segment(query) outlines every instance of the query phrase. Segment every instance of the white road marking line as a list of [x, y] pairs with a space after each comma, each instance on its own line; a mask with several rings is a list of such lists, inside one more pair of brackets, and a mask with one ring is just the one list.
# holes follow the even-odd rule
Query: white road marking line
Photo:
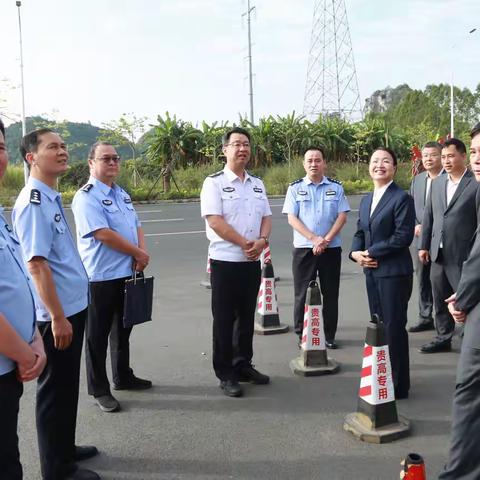
[[194, 231], [174, 232], [158, 233], [148, 234], [143, 235], [146, 237], [161, 236], [178, 235], [197, 234], [201, 233], [205, 233], [205, 230], [202, 230], [198, 231]]
[[159, 222], [178, 221], [184, 221], [184, 218], [172, 218], [168, 219], [159, 219], [145, 220], [141, 220], [141, 223], [155, 223]]
[[283, 207], [283, 204], [270, 204], [270, 207]]
[[162, 210], [138, 210], [137, 208], [137, 212], [138, 214], [151, 213], [160, 213], [164, 211]]

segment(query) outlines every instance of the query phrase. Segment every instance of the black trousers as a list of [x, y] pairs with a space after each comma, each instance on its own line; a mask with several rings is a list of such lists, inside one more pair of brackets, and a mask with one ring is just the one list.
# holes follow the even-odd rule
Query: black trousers
[[68, 472], [71, 471], [74, 458], [75, 435], [77, 414], [79, 387], [80, 364], [87, 310], [86, 309], [68, 318], [73, 327], [73, 341], [66, 350], [57, 350], [54, 346], [54, 341], [50, 322], [38, 322], [37, 324], [43, 339], [47, 360], [47, 365], [38, 380], [37, 387], [36, 415], [37, 431], [42, 476], [43, 480], [63, 480]]
[[407, 395], [410, 387], [409, 364], [409, 349], [408, 334], [406, 330], [408, 303], [411, 295], [413, 279], [412, 275], [388, 277], [375, 277], [372, 273], [366, 271], [366, 282], [370, 313], [379, 315], [384, 324], [387, 344], [389, 348], [395, 394], [399, 396]]
[[480, 386], [480, 350], [462, 345], [457, 371], [457, 378], [452, 411], [452, 429], [449, 459], [446, 469], [438, 478], [444, 480], [456, 480], [461, 479], [476, 480], [480, 479], [480, 463], [478, 457], [478, 443], [480, 439], [480, 402], [479, 398]]
[[433, 300], [432, 287], [430, 277], [431, 267], [431, 263], [423, 264], [418, 257], [418, 250], [415, 249], [413, 256], [415, 260], [415, 270], [417, 279], [419, 298], [419, 315], [420, 319], [424, 319], [426, 321], [430, 321], [433, 317]]
[[260, 262], [231, 262], [211, 260], [211, 277], [212, 295], [211, 300], [213, 319], [213, 365], [216, 376], [221, 380], [236, 379], [236, 371], [243, 365], [250, 363], [253, 356], [253, 339], [256, 304], [261, 278]]
[[130, 357], [129, 340], [132, 328], [123, 328], [124, 287], [126, 278], [90, 283], [90, 302], [86, 327], [86, 364], [88, 393], [95, 397], [110, 394], [110, 386], [106, 369], [106, 361], [108, 342], [110, 336], [110, 352], [113, 382], [117, 384], [128, 381], [132, 373], [129, 365]]
[[17, 379], [15, 370], [0, 376], [0, 433], [1, 437], [0, 446], [0, 478], [3, 480], [21, 480], [23, 475], [18, 445], [17, 425], [18, 423], [19, 403], [23, 392], [23, 384]]
[[302, 335], [304, 316], [305, 299], [309, 282], [319, 277], [320, 287], [323, 299], [323, 305], [322, 312], [324, 324], [324, 331], [326, 340], [331, 341], [335, 339], [338, 321], [338, 305], [341, 263], [341, 247], [327, 248], [321, 255], [314, 255], [311, 248], [293, 248], [293, 255], [292, 268], [294, 284], [294, 329], [297, 334]]
[[480, 317], [480, 304], [478, 304], [468, 313], [465, 325], [465, 333], [457, 368], [456, 385], [453, 401], [452, 416], [452, 427], [449, 460], [444, 471], [437, 478], [444, 480], [478, 480], [480, 476], [480, 463], [478, 459], [478, 447], [480, 440], [480, 354], [478, 334], [478, 324]]
[[461, 275], [461, 265], [451, 264], [444, 257], [443, 252], [440, 250], [437, 260], [431, 264], [431, 280], [435, 313], [436, 341], [444, 343], [450, 342], [455, 330], [455, 323], [453, 318], [448, 310], [448, 306], [445, 302], [445, 299], [452, 295], [456, 291]]

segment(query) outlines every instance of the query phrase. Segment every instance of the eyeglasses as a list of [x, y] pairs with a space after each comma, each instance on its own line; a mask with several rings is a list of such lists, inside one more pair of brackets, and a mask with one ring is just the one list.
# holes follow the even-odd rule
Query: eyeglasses
[[234, 142], [232, 143], [226, 144], [235, 148], [239, 148], [241, 147], [250, 148], [250, 146], [251, 146], [249, 142]]
[[121, 157], [117, 155], [115, 156], [106, 156], [95, 158], [96, 160], [100, 161], [105, 164], [107, 164], [111, 162], [112, 161], [116, 164], [120, 163]]
[[439, 158], [440, 156], [440, 154], [422, 154], [422, 158]]

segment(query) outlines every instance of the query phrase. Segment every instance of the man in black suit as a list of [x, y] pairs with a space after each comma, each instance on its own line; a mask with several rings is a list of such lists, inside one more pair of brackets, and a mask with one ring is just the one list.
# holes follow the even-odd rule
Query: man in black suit
[[419, 247], [426, 199], [430, 190], [432, 180], [438, 176], [442, 170], [441, 156], [442, 146], [437, 142], [427, 142], [422, 149], [422, 163], [425, 170], [412, 178], [410, 193], [414, 200], [415, 210], [415, 231], [413, 245], [415, 252], [414, 258], [417, 281], [419, 292], [419, 315], [418, 322], [409, 328], [409, 332], [418, 332], [434, 329], [433, 316], [433, 301], [432, 288], [430, 280], [430, 263], [424, 264], [419, 260], [417, 251]]
[[454, 331], [454, 321], [444, 300], [451, 296], [457, 288], [460, 279], [462, 266], [470, 251], [471, 241], [477, 227], [476, 196], [478, 186], [472, 173], [466, 169], [466, 147], [462, 141], [453, 138], [445, 142], [442, 152], [442, 165], [447, 174], [439, 176], [432, 182], [430, 194], [427, 199], [422, 226], [422, 234], [419, 253], [419, 260], [425, 264], [431, 261], [431, 279], [434, 299], [436, 336], [431, 342], [422, 346], [419, 352], [432, 353], [451, 350], [451, 341]]
[[[476, 479], [480, 478], [480, 463], [478, 459], [478, 445], [480, 441], [480, 240], [479, 229], [477, 226], [477, 235], [469, 257], [463, 265], [461, 277], [456, 293], [447, 299], [449, 311], [457, 322], [465, 324], [464, 334], [458, 367], [452, 414], [452, 433], [449, 460], [444, 472], [440, 474], [439, 479], [444, 480]], [[480, 122], [471, 131], [470, 162], [476, 181], [480, 183]], [[477, 193], [477, 204], [480, 214], [480, 197]]]

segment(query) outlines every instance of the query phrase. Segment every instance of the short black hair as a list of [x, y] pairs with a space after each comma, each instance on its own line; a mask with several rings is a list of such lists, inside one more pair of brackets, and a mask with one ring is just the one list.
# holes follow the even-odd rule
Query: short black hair
[[441, 152], [441, 151], [443, 147], [439, 142], [435, 141], [430, 141], [426, 143], [423, 145], [422, 150], [426, 148], [435, 148]]
[[88, 159], [91, 160], [95, 158], [96, 151], [97, 147], [102, 146], [100, 145], [109, 146], [114, 146], [110, 143], [105, 141], [97, 141], [99, 142], [95, 142], [90, 148], [88, 156]]
[[470, 138], [472, 139], [477, 135], [480, 133], [480, 122], [475, 125], [474, 126], [470, 132]]
[[325, 150], [323, 146], [317, 145], [309, 145], [304, 151], [304, 155], [309, 151], [319, 151], [322, 155], [322, 156], [325, 161]]
[[464, 143], [460, 140], [456, 138], [450, 138], [443, 144], [443, 148], [447, 148], [452, 145], [455, 146], [456, 149], [459, 153], [466, 154], [466, 147]]
[[392, 157], [394, 166], [397, 166], [398, 162], [396, 153], [391, 148], [382, 146], [377, 148], [376, 148], [372, 154], [376, 152], [377, 151], [382, 151], [386, 152]]
[[1, 118], [0, 119], [0, 134], [1, 132], [5, 141], [5, 127], [3, 122]]
[[47, 133], [56, 133], [52, 129], [46, 128], [42, 128], [35, 130], [28, 133], [22, 138], [20, 145], [20, 152], [22, 157], [25, 162], [26, 160], [26, 154], [36, 152], [40, 141], [41, 136]]
[[249, 132], [245, 129], [240, 127], [235, 127], [231, 129], [227, 131], [226, 131], [222, 137], [222, 145], [225, 146], [229, 143], [230, 136], [235, 133], [245, 135], [248, 139], [250, 143], [251, 139], [251, 136]]

